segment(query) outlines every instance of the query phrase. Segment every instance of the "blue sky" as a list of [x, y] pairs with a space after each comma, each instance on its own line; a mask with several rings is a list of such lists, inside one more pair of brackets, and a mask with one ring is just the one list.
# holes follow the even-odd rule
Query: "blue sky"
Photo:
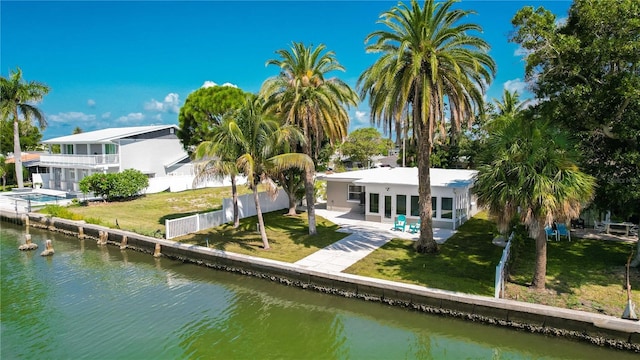
[[[376, 22], [380, 14], [395, 5], [397, 1], [206, 1], [181, 2], [163, 1], [60, 2], [2, 1], [0, 7], [0, 74], [5, 77], [18, 66], [22, 69], [24, 80], [45, 82], [52, 90], [38, 106], [46, 113], [48, 124], [43, 139], [71, 134], [76, 125], [86, 131], [114, 127], [160, 124], [177, 124], [177, 112], [189, 94], [208, 82], [233, 84], [248, 92], [257, 92], [264, 80], [279, 73], [275, 66], [264, 66], [267, 60], [276, 58], [276, 50], [290, 47], [293, 41], [316, 45], [323, 42], [347, 71], [335, 74], [353, 87], [360, 73], [375, 61], [377, 55], [365, 53], [364, 37], [380, 27]], [[498, 66], [497, 75], [487, 94], [487, 99], [499, 98], [504, 88], [524, 90], [524, 67], [517, 45], [508, 42], [508, 35], [512, 28], [510, 20], [517, 10], [528, 5], [543, 6], [564, 19], [571, 4], [567, 1], [512, 0], [508, 1], [463, 0], [455, 6], [478, 12], [467, 19], [484, 27], [481, 36], [493, 46], [490, 52]], [[351, 129], [369, 126], [369, 109], [365, 102], [350, 110]]]

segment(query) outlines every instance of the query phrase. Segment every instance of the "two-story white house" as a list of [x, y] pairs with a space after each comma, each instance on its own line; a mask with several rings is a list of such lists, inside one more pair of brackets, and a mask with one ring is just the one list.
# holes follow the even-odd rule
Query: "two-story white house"
[[150, 177], [150, 186], [148, 192], [162, 191], [169, 188], [168, 183], [154, 184], [153, 180], [173, 176], [186, 176], [189, 180], [183, 182], [188, 189], [193, 178], [193, 171], [189, 157], [176, 134], [178, 129], [177, 125], [157, 125], [132, 127], [111, 128], [59, 137], [43, 141], [50, 149], [54, 145], [60, 145], [60, 153], [41, 154], [40, 159], [40, 166], [50, 169], [47, 174], [40, 174], [43, 188], [66, 191], [79, 191], [79, 181], [89, 175], [96, 173], [115, 173], [132, 168], [138, 170]]

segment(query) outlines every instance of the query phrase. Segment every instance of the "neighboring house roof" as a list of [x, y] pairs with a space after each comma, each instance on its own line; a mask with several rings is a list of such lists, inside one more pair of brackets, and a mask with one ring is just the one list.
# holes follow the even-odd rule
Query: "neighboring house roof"
[[120, 128], [110, 128], [64, 136], [50, 139], [42, 142], [44, 144], [62, 144], [111, 143], [115, 140], [146, 133], [171, 128], [178, 130], [178, 125], [154, 125], [152, 126], [124, 127]]
[[[22, 152], [21, 155], [21, 159], [24, 165], [29, 162], [38, 161], [40, 158], [40, 153], [32, 153]], [[13, 154], [6, 158], [5, 163], [10, 164], [8, 163], [12, 164], [15, 163], [15, 159], [15, 158]]]
[[[406, 167], [384, 168], [376, 168], [323, 175], [318, 177], [318, 179], [330, 181], [351, 182], [357, 185], [380, 184], [392, 184], [418, 186], [418, 169], [414, 167], [410, 168]], [[474, 182], [477, 170], [451, 169], [430, 168], [430, 173], [431, 187], [465, 187], [470, 185]]]

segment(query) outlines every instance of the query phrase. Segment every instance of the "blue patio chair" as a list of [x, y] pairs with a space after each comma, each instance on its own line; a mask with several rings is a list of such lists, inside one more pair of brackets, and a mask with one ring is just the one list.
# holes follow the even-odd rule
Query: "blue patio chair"
[[555, 230], [550, 226], [545, 226], [545, 232], [547, 237], [547, 241], [549, 241], [549, 237], [555, 237], [556, 240], [558, 240], [558, 234], [556, 230]]
[[560, 237], [563, 236], [567, 237], [569, 241], [571, 241], [571, 237], [570, 232], [565, 223], [558, 223], [557, 226], [557, 231], [558, 241]]
[[418, 221], [414, 223], [410, 224], [409, 223], [409, 228], [408, 232], [412, 233], [413, 234], [417, 233], [420, 231], [420, 227], [421, 223], [419, 218]]
[[406, 223], [406, 216], [404, 215], [398, 215], [396, 220], [394, 224], [393, 230], [396, 230], [405, 231]]

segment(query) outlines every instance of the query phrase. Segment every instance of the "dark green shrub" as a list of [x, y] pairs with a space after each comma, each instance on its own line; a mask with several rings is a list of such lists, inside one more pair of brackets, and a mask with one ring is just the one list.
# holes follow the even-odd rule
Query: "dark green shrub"
[[149, 184], [148, 177], [139, 171], [134, 169], [127, 169], [120, 173], [96, 174], [91, 175], [82, 179], [79, 184], [80, 190], [86, 194], [92, 191], [95, 196], [99, 196], [109, 201], [127, 199], [134, 197], [140, 194]]

